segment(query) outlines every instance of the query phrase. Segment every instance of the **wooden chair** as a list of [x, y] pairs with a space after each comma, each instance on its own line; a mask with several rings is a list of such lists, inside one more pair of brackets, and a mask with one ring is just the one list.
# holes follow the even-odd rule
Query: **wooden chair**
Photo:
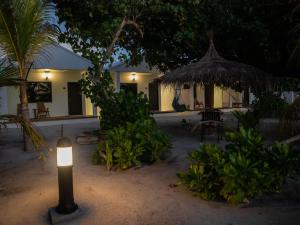
[[215, 129], [217, 133], [217, 138], [219, 143], [220, 138], [222, 141], [223, 127], [223, 121], [221, 117], [222, 113], [220, 110], [212, 109], [205, 109], [204, 111], [200, 112], [201, 117], [202, 115], [201, 121], [196, 124], [193, 128], [192, 131], [195, 131], [199, 126], [201, 129], [201, 141], [203, 141], [204, 140], [206, 131], [211, 129]]
[[50, 117], [49, 109], [45, 107], [44, 103], [42, 102], [37, 102], [37, 109], [35, 113], [35, 117], [38, 118], [45, 118]]

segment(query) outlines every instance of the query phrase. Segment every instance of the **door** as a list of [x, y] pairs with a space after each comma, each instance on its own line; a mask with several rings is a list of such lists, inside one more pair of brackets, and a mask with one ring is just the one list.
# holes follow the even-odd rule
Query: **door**
[[82, 115], [82, 96], [80, 86], [78, 82], [68, 82], [67, 86], [68, 90], [68, 107], [69, 115]]
[[212, 84], [208, 84], [210, 85], [205, 85], [205, 108], [214, 108], [214, 85]]
[[125, 91], [125, 93], [130, 93], [130, 92], [136, 95], [137, 93], [137, 83], [121, 83], [120, 85], [120, 89]]
[[150, 110], [154, 111], [158, 111], [159, 109], [158, 88], [158, 82], [150, 82], [148, 86], [149, 94]]

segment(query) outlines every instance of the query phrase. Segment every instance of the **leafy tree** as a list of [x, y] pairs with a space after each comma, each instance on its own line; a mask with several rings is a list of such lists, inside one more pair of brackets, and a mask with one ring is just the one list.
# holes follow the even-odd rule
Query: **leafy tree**
[[[32, 64], [40, 57], [42, 48], [46, 45], [55, 43], [57, 34], [57, 30], [51, 25], [48, 22], [52, 15], [54, 5], [49, 3], [48, 1], [36, 0], [5, 0], [0, 2], [0, 50], [4, 52], [7, 58], [12, 62], [16, 63], [20, 80], [20, 97], [22, 116], [25, 122], [29, 124], [29, 119], [28, 100], [26, 90], [26, 79]], [[25, 137], [25, 146], [28, 148], [27, 142]]]
[[112, 46], [111, 43], [115, 44], [115, 51], [125, 49], [129, 56], [131, 64], [137, 64], [144, 57], [151, 66], [157, 66], [163, 71], [174, 68], [200, 58], [207, 49], [207, 42], [206, 31], [213, 29], [216, 35], [216, 46], [225, 57], [254, 65], [273, 73], [287, 75], [288, 70], [286, 66], [291, 50], [296, 44], [292, 42], [293, 36], [290, 32], [293, 26], [290, 20], [291, 11], [296, 6], [296, 1], [279, 1], [269, 0], [259, 1], [237, 0], [204, 0], [168, 1], [152, 0], [147, 1], [139, 0], [123, 0], [103, 1], [95, 0], [81, 1], [55, 0], [58, 9], [57, 14], [66, 27], [66, 31], [60, 40], [71, 43], [74, 50], [82, 52], [84, 56], [100, 61], [107, 58], [104, 53], [108, 46]]

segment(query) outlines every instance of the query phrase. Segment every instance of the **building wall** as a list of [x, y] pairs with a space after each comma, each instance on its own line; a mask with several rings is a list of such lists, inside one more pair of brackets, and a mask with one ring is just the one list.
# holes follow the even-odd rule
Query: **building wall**
[[173, 111], [174, 109], [172, 105], [173, 99], [174, 101], [175, 92], [174, 87], [161, 85], [159, 87], [160, 111]]
[[215, 86], [214, 89], [214, 108], [221, 108], [223, 106], [222, 95], [222, 89], [219, 87]]
[[204, 106], [205, 100], [205, 90], [204, 86], [198, 85], [197, 84], [196, 89], [197, 94], [196, 94], [198, 102], [203, 104]]
[[[32, 70], [28, 77], [28, 81], [40, 82], [44, 82], [46, 81], [52, 83], [52, 102], [46, 103], [45, 102], [45, 106], [49, 108], [50, 116], [65, 116], [69, 115], [68, 110], [68, 97], [67, 82], [77, 82], [83, 76], [81, 75], [83, 71], [50, 70], [48, 81], [43, 75], [45, 70]], [[17, 105], [19, 102], [19, 87], [8, 87], [8, 112], [11, 114], [16, 114], [17, 110]], [[89, 100], [87, 100], [83, 95], [82, 101], [83, 111], [83, 115], [92, 115], [92, 105]], [[30, 117], [33, 117], [33, 111], [36, 107], [36, 103], [29, 103]]]
[[0, 115], [7, 114], [8, 114], [8, 105], [6, 100], [8, 96], [7, 87], [0, 87]]
[[[156, 73], [146, 73], [126, 72], [121, 72], [120, 75], [120, 83], [137, 83], [138, 92], [142, 92], [149, 96], [148, 84], [155, 79], [160, 75]], [[217, 108], [227, 107], [231, 107], [232, 102], [242, 102], [242, 94], [234, 91], [230, 89], [223, 89], [219, 87], [215, 86], [214, 89], [214, 107]], [[175, 92], [174, 87], [170, 86], [159, 85], [159, 111], [173, 111], [172, 103], [174, 98]], [[179, 104], [184, 104], [188, 107], [190, 103], [190, 89], [184, 89], [182, 85], [180, 100], [179, 98]], [[196, 88], [196, 92], [197, 100], [201, 103], [205, 104], [205, 90], [203, 86], [199, 85]], [[115, 83], [115, 78], [116, 72], [111, 71], [112, 77]], [[136, 78], [133, 82], [132, 75], [134, 73]]]
[[[158, 77], [158, 74], [146, 73], [134, 73], [135, 75], [135, 80], [132, 80], [132, 73], [128, 72], [123, 72], [125, 73], [120, 73], [120, 83], [137, 83], [138, 93], [142, 92], [148, 96], [149, 96], [148, 84]], [[115, 73], [113, 72], [111, 72], [113, 81], [115, 80]]]

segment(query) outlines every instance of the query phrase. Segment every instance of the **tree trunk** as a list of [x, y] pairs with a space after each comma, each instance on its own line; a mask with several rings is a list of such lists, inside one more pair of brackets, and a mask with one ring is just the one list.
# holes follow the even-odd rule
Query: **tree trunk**
[[[21, 111], [21, 115], [24, 120], [29, 123], [30, 123], [29, 111], [28, 107], [27, 88], [27, 84], [25, 80], [26, 78], [26, 74], [25, 69], [20, 69], [20, 76], [22, 80], [23, 78], [23, 82], [21, 82], [20, 87], [20, 95]], [[33, 147], [31, 143], [31, 141], [28, 135], [25, 134], [25, 132], [23, 132], [24, 146], [24, 151], [31, 151]]]

